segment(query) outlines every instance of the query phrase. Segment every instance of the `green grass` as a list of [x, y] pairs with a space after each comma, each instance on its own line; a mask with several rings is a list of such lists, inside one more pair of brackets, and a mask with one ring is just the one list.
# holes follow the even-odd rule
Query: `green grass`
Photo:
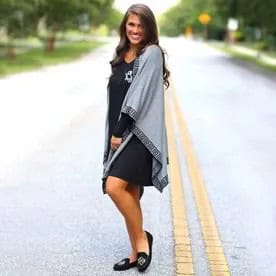
[[209, 44], [211, 46], [218, 49], [223, 51], [229, 54], [233, 57], [250, 63], [254, 64], [261, 67], [272, 71], [276, 71], [276, 66], [265, 63], [255, 57], [254, 57], [244, 54], [239, 53], [233, 50], [229, 47], [227, 45]]
[[46, 53], [43, 49], [39, 48], [33, 49], [28, 51], [24, 53], [18, 54], [15, 59], [10, 59], [6, 57], [0, 57], [0, 76], [6, 75], [19, 72], [27, 71], [39, 68], [43, 66], [61, 63], [68, 62], [81, 56], [82, 54], [90, 52], [93, 49], [101, 45], [101, 42], [93, 41], [83, 41], [79, 42], [74, 42], [70, 43], [57, 47], [54, 51], [50, 53]]
[[[259, 50], [259, 48], [260, 42], [239, 42], [239, 45], [247, 47], [255, 50]], [[261, 50], [262, 53], [272, 57], [276, 57], [276, 51], [274, 50]]]

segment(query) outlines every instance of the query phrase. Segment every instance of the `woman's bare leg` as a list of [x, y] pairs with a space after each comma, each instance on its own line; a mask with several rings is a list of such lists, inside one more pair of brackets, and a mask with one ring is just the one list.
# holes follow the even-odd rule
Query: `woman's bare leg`
[[132, 239], [134, 246], [133, 246], [136, 252], [144, 252], [149, 253], [148, 248], [147, 237], [143, 229], [143, 223], [142, 214], [139, 201], [137, 201], [137, 195], [133, 196], [133, 194], [127, 190], [128, 182], [116, 177], [108, 176], [106, 183], [106, 191], [121, 213], [125, 219], [128, 231], [130, 233], [130, 239]]
[[[137, 185], [133, 184], [128, 184], [126, 188], [126, 191], [130, 193], [135, 200], [138, 208], [140, 212], [140, 215], [142, 219], [142, 226], [143, 224], [143, 220], [141, 208], [140, 203], [140, 189]], [[132, 246], [132, 251], [129, 257], [130, 261], [131, 262], [136, 260], [137, 258], [137, 251], [135, 241], [134, 233], [131, 232], [131, 226], [129, 225], [127, 220], [125, 219], [126, 226], [128, 231], [129, 238]]]

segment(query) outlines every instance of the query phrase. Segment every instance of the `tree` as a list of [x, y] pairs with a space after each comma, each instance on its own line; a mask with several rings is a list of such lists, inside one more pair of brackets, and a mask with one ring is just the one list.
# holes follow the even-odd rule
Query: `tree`
[[14, 38], [23, 37], [31, 33], [35, 32], [37, 22], [38, 18], [36, 14], [35, 8], [37, 1], [35, 0], [15, 1], [13, 0], [0, 0], [0, 26], [4, 27], [8, 36], [9, 40], [8, 47], [8, 57], [15, 57], [15, 52], [14, 47], [12, 42]]
[[198, 20], [199, 15], [204, 12], [209, 14], [212, 18], [211, 25], [215, 28], [222, 28], [222, 23], [219, 17], [216, 16], [216, 7], [213, 0], [204, 0], [206, 1], [198, 0], [182, 0], [175, 6], [171, 8], [166, 12], [163, 15], [161, 19], [161, 32], [167, 35], [177, 35], [182, 34], [185, 27], [192, 27], [194, 31], [201, 32], [202, 30], [202, 26]]
[[105, 21], [105, 23], [109, 29], [110, 30], [116, 30], [116, 32], [119, 28], [119, 25], [122, 19], [123, 15], [121, 12], [116, 9], [112, 8], [110, 12]]
[[39, 13], [45, 17], [45, 21], [46, 27], [49, 32], [48, 41], [46, 49], [48, 51], [52, 51], [54, 48], [55, 37], [57, 31], [63, 31], [70, 28], [78, 28], [80, 19], [86, 13], [88, 20], [90, 24], [97, 25], [103, 21], [104, 16], [107, 16], [111, 9], [112, 3], [113, 5], [113, 0], [81, 0], [83, 1], [75, 0], [40, 0], [39, 9]]
[[[33, 0], [0, 0], [0, 27], [4, 27], [10, 40], [9, 55], [14, 57], [14, 49], [12, 43], [13, 38], [24, 37], [37, 31], [38, 22], [43, 19], [48, 34], [46, 46], [46, 51], [51, 51], [54, 49], [56, 34], [59, 31], [64, 31], [68, 29], [80, 29], [81, 25], [91, 26], [92, 25], [96, 26], [102, 23], [111, 14], [113, 19], [118, 15], [115, 12], [112, 8], [113, 0]], [[116, 24], [113, 22], [109, 19], [109, 24]]]
[[234, 17], [238, 19], [240, 23], [240, 27], [244, 32], [248, 29], [253, 30], [260, 30], [264, 39], [266, 40], [272, 38], [275, 40], [276, 32], [276, 0], [261, 0], [263, 1], [255, 0], [245, 0], [241, 1], [235, 0], [214, 0], [217, 8], [218, 15], [226, 22], [229, 17]]

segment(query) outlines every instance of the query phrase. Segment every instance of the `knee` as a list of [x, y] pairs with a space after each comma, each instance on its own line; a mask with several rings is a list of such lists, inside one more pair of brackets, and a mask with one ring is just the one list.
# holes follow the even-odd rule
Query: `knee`
[[121, 189], [120, 185], [117, 185], [116, 180], [112, 179], [114, 178], [108, 177], [106, 181], [106, 192], [109, 196], [113, 198], [119, 195], [121, 191], [122, 187]]
[[107, 182], [106, 185], [106, 192], [110, 197], [114, 197], [116, 194], [117, 193], [116, 188], [115, 189], [112, 185], [112, 183]]

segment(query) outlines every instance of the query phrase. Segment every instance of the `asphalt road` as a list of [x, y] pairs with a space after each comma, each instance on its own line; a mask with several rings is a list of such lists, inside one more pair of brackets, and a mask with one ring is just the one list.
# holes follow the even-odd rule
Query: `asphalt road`
[[[275, 200], [276, 196], [275, 180], [276, 174], [276, 75], [262, 70], [254, 66], [236, 61], [202, 43], [179, 39], [165, 40], [164, 46], [168, 49], [170, 65], [176, 92], [190, 133], [213, 209], [230, 269], [233, 275], [258, 275], [271, 276], [276, 275], [276, 204]], [[205, 270], [201, 266], [201, 254], [195, 254], [199, 269], [199, 275], [205, 275]], [[195, 229], [193, 236], [198, 236], [196, 222], [190, 227]], [[190, 182], [187, 177], [184, 182]], [[191, 220], [196, 221], [193, 215]], [[193, 250], [198, 251], [199, 246]], [[189, 184], [185, 189], [189, 190]]]
[[[0, 117], [1, 133], [0, 156], [0, 275], [105, 275], [138, 275], [135, 270], [125, 273], [113, 273], [112, 264], [128, 254], [128, 242], [123, 220], [108, 197], [101, 194], [101, 182], [104, 121], [106, 102], [105, 89], [109, 72], [108, 62], [112, 55], [113, 40], [110, 44], [72, 63], [49, 67], [37, 71], [10, 76], [0, 80]], [[191, 135], [213, 209], [223, 245], [232, 275], [253, 275], [268, 276], [276, 275], [276, 234], [276, 191], [274, 183], [276, 178], [276, 127], [276, 76], [251, 66], [242, 64], [201, 43], [178, 38], [161, 40], [169, 55], [169, 63], [172, 73], [172, 81]], [[155, 237], [153, 262], [147, 275], [175, 275], [175, 264], [169, 188], [161, 194], [153, 188], [147, 188], [142, 203], [145, 216], [145, 228], [151, 230]], [[209, 275], [208, 267], [193, 198], [183, 156], [182, 164], [184, 185], [187, 199], [196, 275]]]

